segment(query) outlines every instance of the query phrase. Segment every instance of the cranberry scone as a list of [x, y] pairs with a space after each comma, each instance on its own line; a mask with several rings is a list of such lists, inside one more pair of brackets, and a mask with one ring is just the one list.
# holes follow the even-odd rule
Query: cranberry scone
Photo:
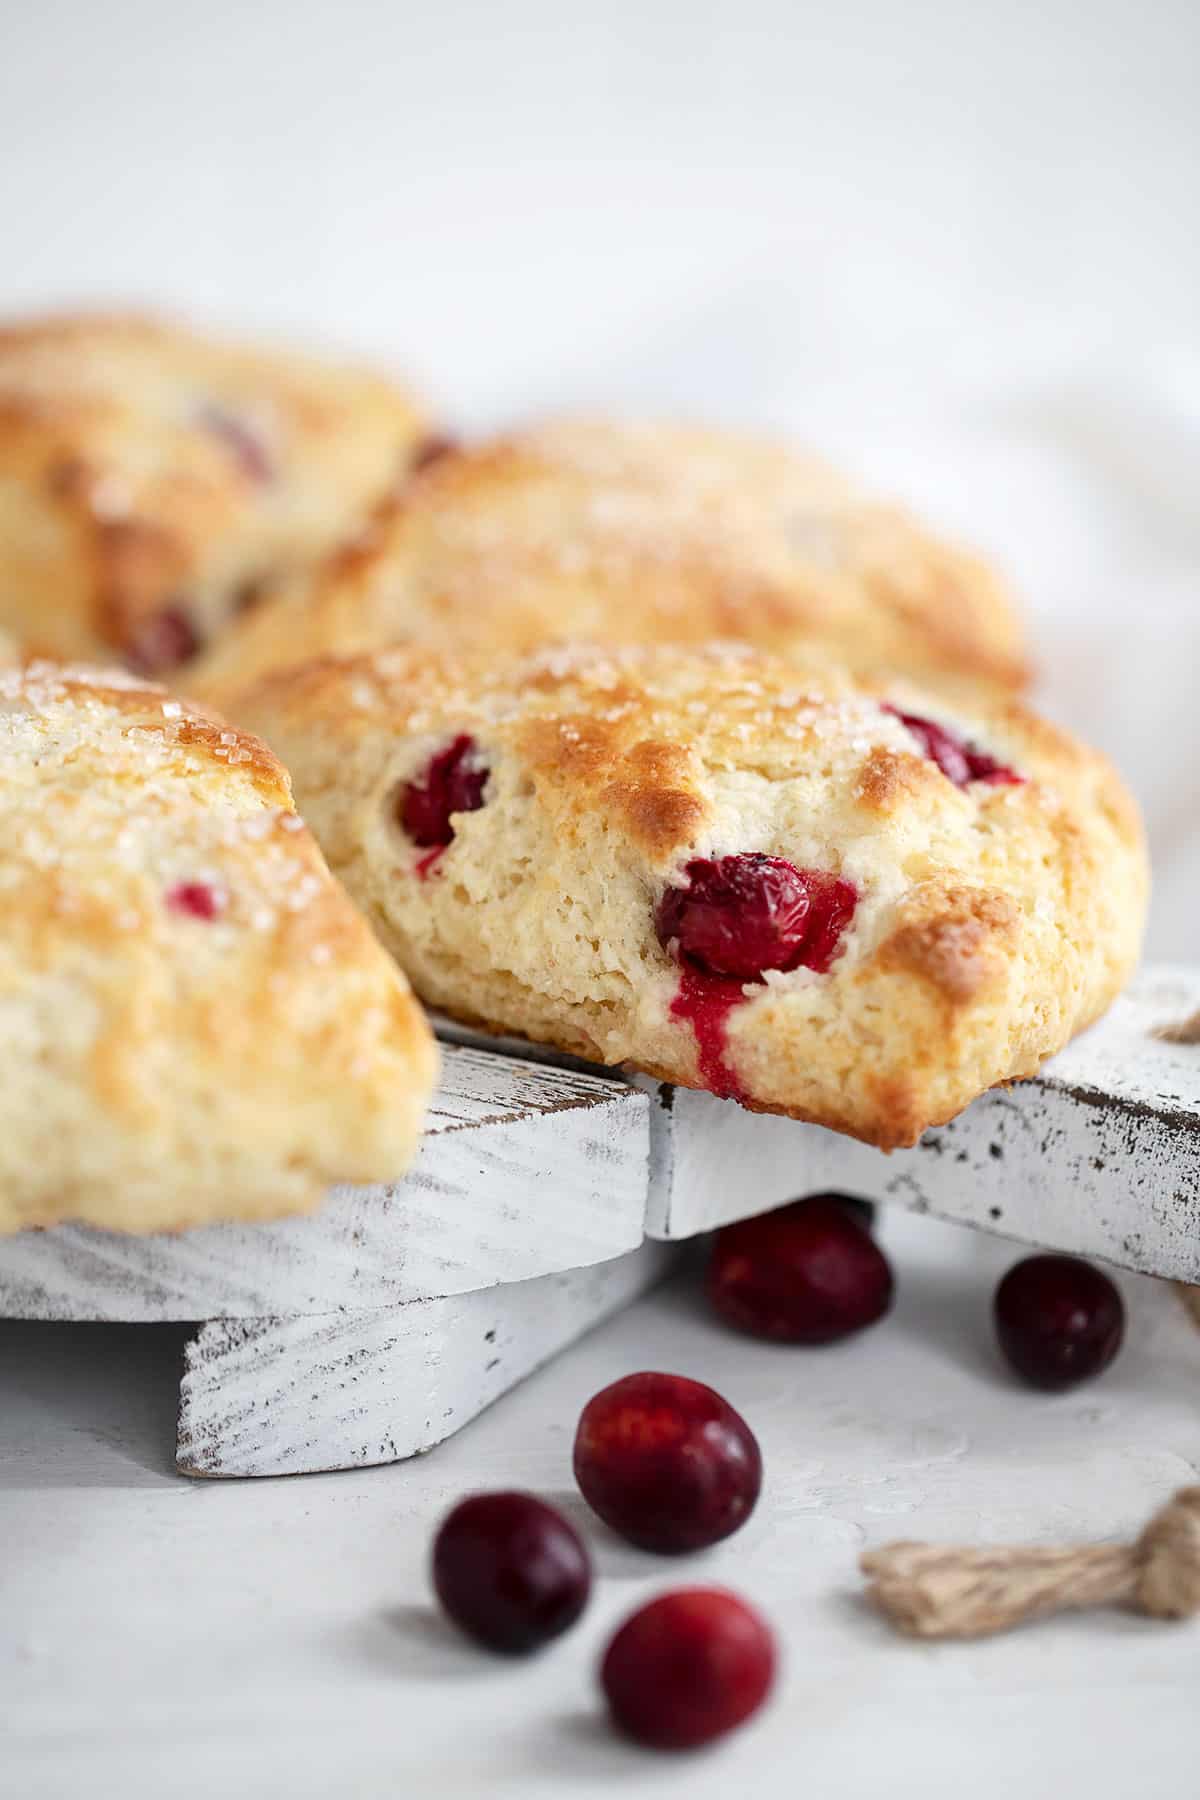
[[142, 674], [164, 674], [186, 663], [256, 602], [266, 584], [324, 554], [418, 461], [427, 426], [413, 398], [393, 382], [356, 368], [224, 342], [143, 317], [50, 317], [0, 327], [0, 623], [38, 655], [122, 661]]
[[249, 617], [198, 669], [199, 690], [236, 713], [236, 694], [249, 677], [325, 653], [344, 654], [411, 639], [443, 647], [530, 651], [560, 637], [618, 644], [738, 639], [788, 654], [818, 648], [859, 672], [899, 669], [946, 690], [1008, 695], [1026, 680], [1022, 627], [999, 581], [982, 562], [929, 534], [905, 512], [866, 497], [820, 462], [772, 445], [710, 430], [567, 422], [432, 457], [404, 491], [385, 500], [364, 533]]
[[1027, 1076], [1110, 1003], [1135, 964], [1148, 883], [1139, 816], [1106, 761], [1013, 703], [965, 712], [898, 680], [882, 682], [734, 646], [628, 649], [562, 648], [529, 658], [459, 657], [405, 647], [268, 677], [247, 700], [249, 718], [290, 766], [299, 803], [330, 860], [426, 1001], [457, 1017], [829, 1126], [885, 1147], [910, 1144], [991, 1085]]
[[263, 744], [122, 673], [43, 665], [0, 674], [0, 1047], [4, 1068], [4, 1126], [0, 1136], [0, 1232], [72, 1220], [124, 1231], [147, 1231], [311, 1210], [335, 1181], [392, 1180], [412, 1155], [436, 1072], [436, 1050], [408, 985], [335, 880], [293, 806], [286, 773]]

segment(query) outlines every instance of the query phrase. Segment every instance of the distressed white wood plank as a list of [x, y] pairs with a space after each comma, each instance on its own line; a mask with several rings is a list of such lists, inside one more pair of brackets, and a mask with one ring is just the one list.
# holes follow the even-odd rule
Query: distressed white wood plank
[[1060, 1250], [1090, 1254], [1129, 1268], [1191, 1282], [1200, 1281], [1200, 1045], [1169, 1041], [1160, 1035], [1200, 1010], [1200, 970], [1150, 969], [1098, 1025], [1050, 1063], [1035, 1080], [983, 1096], [947, 1127], [928, 1132], [916, 1148], [887, 1155], [823, 1129], [746, 1111], [689, 1089], [658, 1089], [648, 1231], [664, 1238], [684, 1238], [824, 1187], [841, 1188]]
[[383, 1310], [301, 1318], [210, 1321], [188, 1346], [181, 1390], [177, 1458], [181, 1471], [207, 1476], [264, 1476], [338, 1469], [403, 1460], [442, 1442], [566, 1345], [630, 1302], [666, 1273], [674, 1255], [667, 1246], [646, 1243], [640, 1250], [595, 1267]]
[[[1200, 1022], [1200, 968], [1149, 967], [1106, 1017], [1029, 1082], [983, 1096], [947, 1127], [928, 1133], [916, 1148], [887, 1155], [817, 1127], [747, 1111], [704, 1093], [641, 1080], [654, 1102], [647, 1232], [656, 1238], [683, 1239], [823, 1187], [840, 1187], [1052, 1248], [1090, 1254], [1130, 1268], [1192, 1282], [1200, 1281]], [[580, 1068], [576, 1061], [505, 1038], [491, 1039], [441, 1020], [437, 1028], [457, 1042], [487, 1043], [494, 1054], [546, 1057], [555, 1067]]]
[[601, 1262], [636, 1247], [642, 1240], [649, 1150], [649, 1099], [619, 1078], [596, 1072], [561, 1070], [468, 1048], [445, 1050], [443, 1079], [431, 1109], [429, 1131], [408, 1174], [394, 1185], [338, 1189], [315, 1216], [266, 1224], [213, 1226], [174, 1235], [125, 1236], [81, 1227], [62, 1227], [0, 1240], [0, 1316], [148, 1321], [284, 1316], [389, 1307]]

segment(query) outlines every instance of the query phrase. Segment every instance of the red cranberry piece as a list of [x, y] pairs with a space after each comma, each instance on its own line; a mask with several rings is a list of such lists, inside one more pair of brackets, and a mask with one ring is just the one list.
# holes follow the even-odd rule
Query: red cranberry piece
[[534, 1496], [521, 1492], [505, 1491], [475, 1495], [460, 1502], [443, 1522], [435, 1539], [432, 1556], [432, 1579], [440, 1605], [462, 1630], [491, 1649], [512, 1653], [531, 1652], [568, 1629], [582, 1613], [590, 1592], [591, 1570], [587, 1551], [577, 1532], [560, 1513]]
[[874, 1323], [888, 1311], [893, 1295], [893, 1276], [888, 1260], [871, 1235], [835, 1196], [821, 1194], [725, 1227], [715, 1237], [706, 1287], [713, 1309], [728, 1323], [748, 1334], [778, 1342], [817, 1344], [831, 1342]]
[[1012, 1367], [1031, 1385], [1046, 1390], [1062, 1390], [1101, 1373], [1115, 1358], [1124, 1336], [1124, 1305], [1119, 1291], [1106, 1274], [1083, 1260], [1065, 1255], [1045, 1254], [1028, 1257], [1011, 1268], [998, 1285], [994, 1299], [994, 1317], [999, 1344]]
[[829, 968], [859, 898], [853, 884], [820, 872], [799, 870], [787, 860], [758, 853], [742, 853], [715, 859], [694, 859], [686, 865], [687, 887], [668, 887], [659, 903], [655, 919], [657, 934], [664, 947], [677, 942], [680, 957], [712, 974], [744, 981], [757, 981], [766, 970], [790, 970], [803, 966], [822, 972]]
[[775, 1677], [776, 1651], [772, 1633], [760, 1615], [736, 1595], [718, 1588], [691, 1588], [663, 1594], [630, 1616], [611, 1640], [601, 1666], [600, 1678], [614, 1724], [625, 1734], [648, 1747], [689, 1750], [721, 1736], [748, 1720], [766, 1700]]
[[574, 1447], [574, 1473], [582, 1493], [595, 1512], [615, 1531], [640, 1548], [663, 1553], [679, 1553], [707, 1547], [736, 1531], [751, 1514], [761, 1489], [762, 1467], [759, 1445], [743, 1418], [714, 1389], [679, 1375], [641, 1371], [620, 1380], [597, 1393], [582, 1410]]
[[480, 809], [489, 769], [476, 760], [476, 740], [464, 733], [456, 737], [450, 745], [431, 759], [422, 777], [404, 785], [401, 791], [398, 810], [404, 829], [417, 846], [424, 848], [443, 848], [453, 840], [452, 814]]
[[185, 611], [177, 605], [172, 605], [142, 621], [126, 644], [124, 654], [127, 665], [137, 674], [153, 676], [169, 672], [192, 658], [201, 648], [200, 640]]
[[260, 431], [250, 420], [215, 403], [211, 403], [199, 409], [199, 423], [222, 442], [231, 455], [240, 473], [250, 482], [260, 485], [270, 482], [275, 474], [274, 460]]
[[226, 897], [222, 890], [202, 881], [190, 881], [177, 884], [169, 890], [166, 898], [169, 910], [207, 922], [215, 921], [225, 909]]
[[965, 739], [951, 729], [921, 716], [906, 712], [886, 704], [883, 710], [898, 718], [918, 741], [925, 756], [932, 760], [954, 785], [964, 789], [970, 782], [979, 781], [997, 785], [1023, 785], [1024, 777]]

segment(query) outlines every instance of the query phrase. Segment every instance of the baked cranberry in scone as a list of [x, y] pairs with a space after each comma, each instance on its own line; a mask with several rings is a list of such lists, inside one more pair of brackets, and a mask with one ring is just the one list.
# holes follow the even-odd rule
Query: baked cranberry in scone
[[1136, 957], [1146, 889], [1139, 820], [1117, 776], [1102, 759], [1014, 706], [955, 718], [945, 703], [901, 685], [718, 645], [702, 649], [552, 650], [531, 658], [445, 657], [412, 648], [323, 663], [263, 683], [245, 713], [288, 761], [301, 805], [332, 861], [427, 1001], [460, 1017], [892, 1145], [910, 1142], [992, 1084], [1030, 1074], [1114, 997]]
[[410, 396], [393, 382], [362, 369], [210, 339], [152, 319], [85, 315], [0, 324], [0, 623], [36, 653], [122, 662], [141, 675], [169, 675], [212, 647], [252, 598], [333, 549], [404, 475], [410, 458], [429, 440], [425, 421]]

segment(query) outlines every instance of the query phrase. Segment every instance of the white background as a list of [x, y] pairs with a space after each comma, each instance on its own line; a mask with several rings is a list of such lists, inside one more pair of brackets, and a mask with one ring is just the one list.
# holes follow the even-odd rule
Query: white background
[[[80, 300], [166, 301], [206, 318], [366, 350], [409, 370], [466, 426], [583, 402], [771, 425], [830, 453], [996, 554], [1031, 609], [1049, 706], [1118, 755], [1147, 806], [1158, 865], [1152, 951], [1195, 961], [1195, 885], [1200, 876], [1200, 207], [1200, 11], [1193, 0], [807, 0], [376, 3], [0, 0], [0, 301], [6, 309]], [[1194, 1387], [1145, 1355], [1097, 1405], [1108, 1448], [1074, 1454], [1066, 1413], [1024, 1412], [959, 1348], [972, 1303], [928, 1290], [910, 1320], [909, 1364], [866, 1339], [806, 1411], [802, 1366], [777, 1390], [754, 1360], [651, 1301], [421, 1468], [233, 1490], [179, 1483], [154, 1461], [170, 1427], [149, 1340], [9, 1328], [0, 1476], [11, 1587], [1, 1648], [27, 1754], [15, 1800], [43, 1794], [481, 1792], [592, 1793], [638, 1783], [665, 1793], [809, 1793], [1191, 1795], [1195, 1754], [1183, 1761], [1197, 1650], [1184, 1636], [1067, 1626], [985, 1651], [935, 1653], [882, 1644], [836, 1595], [863, 1535], [878, 1537], [876, 1467], [898, 1531], [1123, 1528], [1197, 1462]], [[560, 1436], [590, 1386], [644, 1360], [688, 1367], [761, 1402], [781, 1483], [815, 1498], [767, 1515], [748, 1562], [716, 1569], [792, 1609], [787, 1704], [700, 1779], [616, 1753], [581, 1720], [595, 1628], [528, 1681], [484, 1671], [386, 1608], [418, 1605], [427, 1519], [460, 1484], [491, 1478], [566, 1483]], [[606, 1546], [606, 1619], [636, 1592], [619, 1553]]]

